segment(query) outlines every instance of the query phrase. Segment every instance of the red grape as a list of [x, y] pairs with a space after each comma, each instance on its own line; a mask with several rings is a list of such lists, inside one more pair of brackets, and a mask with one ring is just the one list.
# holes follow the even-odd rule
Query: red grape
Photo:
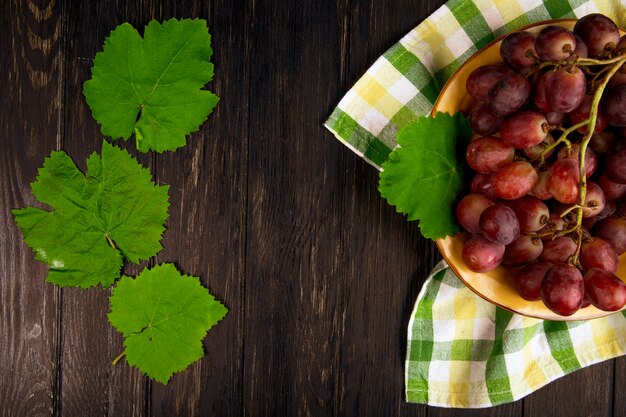
[[494, 172], [507, 165], [513, 160], [514, 154], [514, 149], [505, 143], [499, 138], [488, 136], [473, 140], [469, 145], [466, 151], [466, 159], [468, 163], [475, 171], [486, 174]]
[[583, 72], [577, 67], [564, 67], [555, 71], [548, 83], [546, 95], [550, 108], [556, 112], [567, 113], [577, 108], [582, 102], [584, 98], [586, 90], [586, 80]]
[[575, 242], [569, 237], [565, 236], [561, 236], [551, 240], [544, 241], [544, 248], [543, 252], [540, 256], [539, 259], [543, 261], [547, 261], [556, 263], [565, 262], [575, 253], [577, 246]]
[[529, 194], [532, 189], [538, 180], [538, 174], [529, 162], [522, 161], [517, 161], [506, 165], [491, 176], [492, 184], [495, 194], [500, 198], [509, 200], [518, 198], [524, 195]]
[[522, 111], [512, 115], [505, 119], [501, 126], [500, 135], [503, 142], [515, 148], [522, 149], [526, 149], [532, 146], [540, 144], [548, 133], [548, 124], [543, 114], [535, 111]]
[[623, 308], [626, 303], [626, 285], [617, 276], [612, 273], [599, 269], [592, 268], [587, 271], [584, 276], [584, 284], [587, 295], [593, 305], [598, 308], [605, 311], [617, 311]]
[[596, 182], [588, 181], [586, 185], [586, 189], [585, 202], [583, 208], [583, 217], [588, 218], [597, 216], [604, 209], [606, 201], [604, 193], [601, 188]]
[[521, 233], [536, 232], [545, 226], [548, 222], [550, 213], [548, 207], [541, 201], [535, 197], [527, 195], [518, 199], [507, 201], [506, 204], [513, 209], [519, 222]]
[[601, 153], [605, 153], [613, 149], [615, 142], [615, 136], [612, 132], [604, 129], [601, 133], [594, 133], [590, 139], [589, 146], [596, 154]]
[[600, 14], [590, 14], [579, 19], [575, 25], [573, 32], [580, 37], [586, 45], [591, 56], [596, 57], [600, 57], [607, 56], [610, 51], [617, 46], [620, 39], [619, 29], [612, 20]]
[[535, 39], [533, 35], [528, 32], [522, 31], [509, 34], [502, 42], [500, 48], [500, 54], [504, 62], [508, 65], [514, 68], [519, 69], [532, 66], [535, 62], [533, 56], [536, 55], [535, 46]]
[[526, 300], [531, 301], [537, 301], [541, 299], [541, 284], [547, 272], [552, 265], [552, 263], [539, 261], [540, 262], [534, 262], [527, 265], [516, 274], [514, 284], [519, 295]]
[[612, 181], [604, 174], [597, 178], [597, 184], [601, 187], [604, 193], [607, 200], [613, 200], [621, 198], [626, 196], [626, 184], [616, 183]]
[[505, 246], [501, 244], [491, 242], [480, 236], [475, 236], [464, 243], [462, 254], [462, 258], [466, 266], [474, 272], [487, 272], [497, 267], [501, 262], [505, 250]]
[[558, 160], [550, 167], [550, 175], [548, 181], [548, 188], [556, 200], [563, 203], [570, 204], [577, 203], [579, 195], [578, 185], [580, 178], [578, 164], [576, 160], [570, 158], [564, 159]]
[[484, 209], [494, 204], [492, 200], [482, 194], [469, 194], [462, 199], [457, 206], [456, 213], [458, 221], [464, 229], [472, 233], [480, 233], [481, 229], [479, 223], [480, 217]]
[[496, 116], [503, 117], [516, 112], [526, 104], [529, 98], [531, 90], [531, 85], [521, 74], [514, 73], [505, 76], [496, 83], [489, 93], [486, 102], [490, 112]]
[[542, 29], [535, 40], [535, 49], [539, 58], [547, 61], [554, 60], [563, 60], [568, 58], [574, 51], [576, 47], [576, 40], [574, 34], [570, 31], [560, 26], [550, 25]]
[[[576, 163], [577, 170], [580, 171], [579, 162], [580, 144], [574, 143], [572, 144], [569, 154], [566, 146], [560, 149], [557, 155], [558, 159], [570, 159], [575, 161]], [[586, 177], [588, 178], [595, 172], [597, 165], [597, 157], [591, 149], [587, 148], [585, 154], [585, 169]]]
[[484, 102], [480, 102], [476, 105], [475, 105], [470, 113], [470, 125], [475, 132], [481, 135], [492, 135], [498, 132], [503, 121], [503, 118], [495, 116], [489, 112], [488, 108]]
[[484, 101], [491, 88], [505, 75], [513, 73], [513, 71], [507, 66], [500, 64], [495, 64], [491, 65], [482, 66], [474, 70], [469, 76], [466, 82], [466, 90], [471, 96], [480, 101]]
[[[543, 151], [549, 146], [555, 142], [551, 134], [547, 134], [544, 138], [542, 142], [536, 145], [535, 145], [523, 150], [526, 156], [532, 159], [538, 159]], [[544, 159], [548, 158], [554, 153], [554, 148], [544, 154]]]
[[592, 231], [594, 235], [606, 239], [613, 247], [619, 256], [625, 252], [626, 252], [626, 220], [616, 215], [613, 215], [601, 220], [595, 224]]
[[512, 242], [505, 247], [505, 252], [503, 258], [502, 263], [506, 265], [521, 265], [535, 260], [539, 257], [543, 250], [543, 243], [541, 239], [527, 235], [520, 235]]
[[584, 242], [583, 242], [579, 259], [581, 264], [584, 269], [597, 268], [613, 273], [617, 271], [619, 261], [618, 256], [615, 250], [607, 240], [597, 237], [596, 237]]
[[619, 184], [626, 184], [626, 149], [622, 149], [620, 150], [609, 154], [606, 160], [605, 165], [605, 173], [608, 178], [612, 181]]
[[479, 224], [485, 238], [492, 242], [506, 245], [510, 243], [519, 235], [520, 229], [518, 220], [513, 210], [509, 207], [501, 203], [497, 203], [484, 209], [480, 217]]
[[608, 123], [615, 126], [626, 126], [626, 85], [622, 84], [610, 90], [606, 91], [602, 101], [605, 117]]
[[550, 171], [538, 171], [538, 180], [531, 190], [532, 195], [541, 200], [548, 200], [554, 197], [549, 190], [549, 183]]
[[472, 178], [470, 185], [470, 191], [473, 193], [479, 193], [484, 195], [488, 197], [493, 200], [497, 199], [491, 183], [491, 175], [487, 174], [480, 173], [476, 173]]
[[549, 70], [542, 75], [535, 87], [535, 92], [533, 102], [538, 109], [545, 113], [552, 112], [552, 109], [549, 103], [547, 96], [547, 87], [551, 78], [554, 74], [554, 70]]
[[575, 313], [581, 307], [583, 300], [585, 286], [581, 272], [575, 267], [563, 264], [556, 264], [549, 269], [541, 285], [541, 297], [544, 303], [549, 309], [562, 316], [569, 316]]

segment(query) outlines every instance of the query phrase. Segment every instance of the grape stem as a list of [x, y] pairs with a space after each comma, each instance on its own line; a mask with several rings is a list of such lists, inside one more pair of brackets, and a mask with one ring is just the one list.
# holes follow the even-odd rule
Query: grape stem
[[126, 354], [126, 352], [124, 351], [120, 354], [113, 360], [112, 365], [115, 366]]
[[602, 59], [582, 58], [578, 57], [573, 61], [562, 60], [550, 61], [544, 61], [539, 65], [538, 69], [542, 69], [546, 67], [552, 66], [559, 67], [571, 65], [582, 66], [606, 65], [613, 64], [619, 62], [623, 63], [623, 60], [626, 56], [623, 51], [620, 54], [608, 59]]
[[626, 56], [620, 55], [619, 57], [608, 60], [595, 60], [585, 59], [588, 61], [594, 61], [601, 62], [605, 64], [612, 64], [610, 68], [602, 80], [598, 85], [592, 99], [589, 116], [589, 118], [583, 123], [588, 127], [580, 145], [579, 154], [579, 174], [580, 178], [578, 187], [579, 191], [579, 196], [578, 203], [566, 211], [576, 210], [576, 222], [570, 233], [575, 232], [577, 236], [576, 243], [577, 245], [576, 250], [570, 259], [570, 262], [573, 266], [580, 267], [579, 259], [582, 243], [582, 230], [583, 210], [585, 206], [586, 194], [586, 179], [585, 156], [588, 145], [594, 133], [597, 119], [599, 103], [603, 93], [610, 79], [621, 67], [626, 61]]
[[585, 120], [566, 129], [561, 129], [562, 133], [558, 139], [553, 143], [545, 147], [542, 151], [538, 157], [539, 161], [539, 166], [543, 165], [545, 161], [545, 155], [553, 149], [562, 143], [564, 143], [568, 150], [568, 154], [571, 150], [571, 142], [567, 138], [568, 135], [577, 129], [586, 126], [589, 120]]

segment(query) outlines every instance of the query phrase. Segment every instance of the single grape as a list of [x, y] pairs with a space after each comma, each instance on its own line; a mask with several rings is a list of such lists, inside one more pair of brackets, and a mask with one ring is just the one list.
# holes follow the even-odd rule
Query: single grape
[[614, 274], [600, 269], [592, 268], [587, 271], [584, 276], [584, 280], [585, 290], [592, 304], [599, 309], [606, 311], [617, 311], [623, 308], [626, 303], [626, 284], [622, 281]]
[[562, 263], [567, 261], [575, 252], [577, 247], [576, 242], [569, 237], [565, 236], [561, 236], [554, 239], [544, 241], [543, 253], [540, 255], [539, 259], [543, 261], [547, 261], [555, 263]]
[[581, 273], [577, 268], [563, 264], [554, 264], [548, 271], [541, 285], [541, 297], [546, 307], [558, 314], [564, 316], [569, 316], [575, 313], [581, 306], [583, 301], [585, 285]]
[[552, 109], [548, 100], [547, 95], [547, 88], [549, 84], [550, 79], [554, 74], [554, 70], [549, 70], [540, 76], [539, 80], [535, 87], [535, 92], [533, 98], [533, 102], [536, 107], [541, 111], [545, 113], [552, 112]]
[[472, 109], [470, 113], [470, 124], [472, 128], [477, 134], [487, 136], [495, 134], [499, 131], [504, 118], [495, 116], [489, 112], [488, 108], [484, 102], [478, 102]]
[[[570, 147], [569, 153], [566, 147], [562, 147], [557, 154], [557, 157], [559, 160], [564, 159], [570, 159], [576, 162], [576, 166], [578, 171], [580, 171], [579, 166], [579, 162], [580, 144], [575, 143]], [[597, 156], [591, 149], [587, 148], [585, 154], [585, 168], [586, 178], [589, 178], [595, 171], [597, 167]]]
[[484, 209], [480, 217], [479, 224], [485, 238], [492, 242], [506, 245], [510, 243], [519, 235], [520, 229], [518, 220], [513, 210], [509, 207], [501, 203], [497, 203]]
[[513, 73], [511, 69], [505, 65], [499, 64], [492, 64], [479, 67], [470, 74], [466, 82], [466, 89], [468, 94], [480, 101], [484, 101], [491, 88], [505, 75]]
[[569, 158], [558, 160], [551, 166], [548, 182], [548, 189], [553, 195], [556, 200], [562, 203], [570, 204], [577, 203], [579, 194], [578, 188], [579, 178], [580, 180], [578, 164], [576, 160]]
[[542, 29], [535, 40], [535, 49], [539, 58], [547, 61], [558, 60], [563, 60], [569, 58], [576, 48], [576, 38], [572, 32], [560, 26], [550, 25]]
[[616, 215], [611, 215], [595, 224], [592, 231], [594, 236], [603, 238], [611, 244], [619, 256], [626, 252], [626, 220]]
[[584, 269], [597, 268], [614, 273], [617, 271], [619, 260], [618, 256], [615, 250], [607, 240], [597, 237], [595, 237], [587, 241], [583, 242], [579, 258], [581, 265]]
[[527, 195], [518, 199], [505, 202], [514, 212], [519, 222], [521, 233], [536, 232], [545, 226], [548, 222], [550, 213], [548, 207], [541, 201], [535, 197]]
[[489, 92], [486, 102], [490, 112], [496, 116], [503, 117], [511, 114], [517, 111], [527, 103], [531, 92], [531, 85], [521, 74], [514, 73], [505, 76], [497, 82]]
[[622, 184], [611, 181], [605, 174], [601, 174], [597, 179], [597, 183], [602, 189], [604, 193], [607, 200], [615, 200], [626, 196], [626, 184]]
[[548, 83], [547, 88], [546, 96], [552, 111], [564, 113], [568, 113], [577, 108], [582, 102], [584, 98], [586, 90], [586, 81], [584, 73], [577, 67], [562, 67], [554, 72]]
[[531, 301], [537, 301], [541, 299], [541, 284], [547, 272], [553, 264], [549, 262], [544, 262], [540, 261], [536, 262], [530, 263], [517, 272], [515, 278], [514, 285], [519, 295], [526, 300]]
[[[570, 119], [572, 124], [577, 124], [586, 120], [589, 119], [593, 97], [592, 95], [585, 95], [583, 100], [581, 104], [575, 109], [570, 112]], [[595, 126], [594, 133], [599, 133], [603, 131], [607, 126], [607, 122], [600, 107], [599, 106], [597, 113], [596, 121]], [[587, 126], [584, 126], [577, 129], [580, 133], [585, 134], [587, 131]]]
[[466, 266], [471, 270], [478, 273], [487, 272], [497, 267], [501, 262], [505, 250], [505, 246], [501, 244], [491, 242], [480, 236], [475, 236], [464, 243], [462, 254], [462, 258]]
[[611, 200], [607, 200], [605, 203], [604, 209], [597, 214], [597, 215], [593, 217], [583, 218], [582, 225], [588, 230], [592, 230], [593, 226], [599, 221], [612, 215], [616, 212], [616, 205], [615, 201]]
[[470, 142], [466, 151], [466, 159], [471, 168], [478, 172], [486, 174], [496, 171], [507, 165], [513, 160], [514, 154], [514, 149], [508, 145], [504, 143], [501, 139], [496, 137], [487, 136], [478, 138]]
[[606, 91], [602, 100], [602, 107], [607, 122], [612, 125], [617, 126], [626, 126], [626, 85], [620, 85], [612, 89]]
[[586, 45], [590, 56], [595, 57], [603, 57], [608, 55], [612, 49], [616, 47], [620, 39], [620, 35], [619, 30], [613, 21], [604, 15], [598, 14], [590, 14], [579, 19], [575, 25], [573, 32], [581, 38]]
[[[544, 138], [542, 142], [536, 145], [530, 147], [524, 150], [525, 155], [530, 158], [534, 160], [539, 158], [544, 150], [555, 142], [553, 137], [551, 134], [547, 134]], [[547, 151], [544, 155], [544, 159], [548, 158], [554, 153], [554, 148]]]
[[604, 130], [600, 133], [594, 133], [591, 138], [589, 143], [589, 147], [597, 154], [604, 153], [608, 152], [613, 149], [616, 139], [614, 133], [608, 130]]
[[479, 193], [484, 195], [493, 200], [497, 199], [497, 197], [491, 183], [491, 174], [476, 173], [472, 178], [470, 182], [470, 191], [473, 193]]
[[503, 258], [502, 263], [506, 265], [522, 265], [534, 261], [539, 257], [543, 250], [543, 243], [541, 239], [527, 235], [519, 235], [516, 239], [505, 247], [505, 252]]
[[549, 184], [550, 172], [546, 170], [547, 171], [538, 171], [538, 180], [531, 190], [531, 194], [537, 198], [541, 200], [548, 200], [554, 197], [549, 190]]
[[596, 183], [592, 181], [588, 181], [586, 185], [586, 190], [585, 201], [583, 209], [583, 218], [589, 218], [597, 216], [603, 210], [605, 206], [606, 200], [604, 193], [601, 187]]
[[567, 118], [567, 114], [565, 113], [554, 112], [550, 111], [545, 114], [546, 119], [550, 126], [554, 126], [556, 127], [561, 125], [565, 122]]
[[504, 62], [508, 65], [514, 68], [519, 69], [532, 66], [535, 62], [533, 56], [536, 56], [535, 45], [535, 37], [527, 31], [520, 31], [509, 34], [502, 42], [500, 48], [500, 54]]
[[476, 234], [480, 233], [481, 229], [479, 223], [480, 217], [484, 209], [494, 204], [492, 200], [482, 194], [469, 194], [462, 199], [457, 206], [456, 211], [457, 219], [462, 227], [469, 232]]
[[493, 174], [491, 179], [495, 194], [500, 198], [508, 200], [516, 199], [531, 192], [538, 180], [538, 174], [529, 162], [523, 161], [517, 161], [504, 166], [500, 170]]
[[616, 152], [609, 153], [605, 163], [605, 173], [608, 178], [612, 181], [619, 184], [626, 184], [626, 149], [622, 149]]
[[540, 144], [544, 139], [548, 132], [548, 124], [543, 114], [535, 111], [521, 111], [507, 117], [501, 125], [500, 134], [501, 139], [508, 145], [518, 149], [525, 149]]

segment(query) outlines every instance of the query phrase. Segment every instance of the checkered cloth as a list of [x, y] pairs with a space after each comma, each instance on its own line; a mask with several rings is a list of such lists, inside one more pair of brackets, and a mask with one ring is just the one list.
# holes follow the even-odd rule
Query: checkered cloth
[[[582, 322], [553, 322], [527, 318], [497, 307], [481, 299], [463, 285], [445, 263], [440, 263], [427, 280], [418, 298], [409, 324], [406, 365], [406, 401], [440, 406], [478, 408], [514, 401], [532, 392], [553, 380], [578, 369], [626, 353], [626, 316], [621, 312], [605, 318]], [[600, 12], [614, 19], [619, 26], [626, 27], [626, 3], [607, 0], [475, 0], [451, 0], [385, 52], [343, 98], [326, 123], [326, 127], [343, 143], [378, 169], [396, 145], [395, 137], [398, 130], [418, 117], [430, 113], [439, 91], [446, 81], [466, 59], [498, 36], [527, 24], [550, 19], [579, 17], [594, 12]]]

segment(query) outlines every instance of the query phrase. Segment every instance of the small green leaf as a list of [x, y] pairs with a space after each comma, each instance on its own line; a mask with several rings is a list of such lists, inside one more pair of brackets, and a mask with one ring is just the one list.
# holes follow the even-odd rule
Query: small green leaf
[[65, 152], [54, 152], [45, 161], [32, 187], [34, 195], [39, 201], [53, 207], [51, 211], [30, 207], [13, 210], [16, 222], [21, 229], [26, 243], [35, 251], [37, 259], [50, 265], [47, 281], [63, 286], [91, 287], [100, 284], [104, 287], [110, 286], [119, 275], [124, 257], [137, 264], [142, 259], [148, 259], [162, 249], [160, 241], [168, 215], [168, 186], [158, 186], [153, 183], [150, 172], [127, 152], [103, 140], [101, 156], [94, 153], [87, 160], [87, 176], [83, 174]]
[[182, 371], [203, 356], [202, 341], [210, 329], [225, 316], [228, 310], [203, 287], [197, 277], [181, 275], [173, 264], [164, 264], [150, 269], [143, 270], [135, 279], [123, 275], [114, 289], [110, 301], [111, 310], [108, 317], [111, 324], [124, 335], [125, 356], [128, 363], [156, 381], [166, 384], [174, 372]]
[[84, 83], [84, 94], [95, 118], [101, 125], [102, 133], [111, 137], [127, 139], [135, 132], [137, 149], [143, 152], [173, 150], [186, 144], [186, 135], [197, 130], [206, 119], [219, 100], [218, 96], [201, 88], [213, 78], [211, 39], [205, 20], [197, 19], [170, 19], [161, 24], [153, 19], [144, 30], [144, 39], [128, 22], [118, 26], [105, 41], [104, 50], [96, 55], [92, 72], [92, 78]]
[[400, 146], [389, 155], [389, 160], [383, 164], [379, 184], [381, 194], [398, 212], [407, 214], [409, 220], [420, 220], [420, 229], [424, 237], [434, 239], [456, 234], [460, 230], [455, 218], [453, 207], [459, 193], [463, 188], [465, 173], [465, 160], [457, 157], [460, 147], [464, 148], [465, 142], [473, 135], [467, 118], [457, 112], [453, 117], [446, 113], [438, 113], [433, 117], [421, 117], [415, 122], [398, 131], [397, 140]]

